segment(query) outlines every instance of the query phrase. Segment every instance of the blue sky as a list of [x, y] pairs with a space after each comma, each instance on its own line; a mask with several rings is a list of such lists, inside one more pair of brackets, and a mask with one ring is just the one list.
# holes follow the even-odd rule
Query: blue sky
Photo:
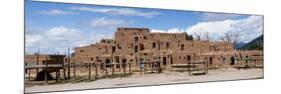
[[25, 24], [26, 28], [25, 33], [26, 53], [33, 53], [40, 49], [42, 53], [54, 53], [58, 51], [63, 53], [68, 48], [87, 45], [97, 42], [102, 38], [113, 38], [117, 27], [140, 27], [149, 28], [153, 32], [165, 32], [169, 33], [182, 32], [186, 32], [189, 34], [196, 34], [200, 33], [202, 35], [207, 32], [212, 37], [211, 40], [215, 41], [219, 41], [220, 37], [222, 37], [224, 33], [231, 32], [239, 32], [240, 36], [239, 41], [243, 42], [247, 42], [257, 37], [263, 33], [263, 17], [259, 16], [218, 13], [197, 12], [191, 11], [166, 10], [158, 9], [134, 8], [125, 7], [103, 6], [93, 5], [73, 4], [42, 2], [35, 2], [27, 1], [25, 5]]

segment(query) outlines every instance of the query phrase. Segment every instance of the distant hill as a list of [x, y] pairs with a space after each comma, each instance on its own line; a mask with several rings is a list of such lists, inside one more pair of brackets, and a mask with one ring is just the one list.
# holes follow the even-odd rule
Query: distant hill
[[234, 48], [236, 49], [240, 49], [241, 48], [246, 44], [248, 43], [242, 42], [238, 42], [234, 44]]
[[245, 50], [263, 50], [263, 35], [260, 36], [246, 44], [241, 47], [240, 49]]

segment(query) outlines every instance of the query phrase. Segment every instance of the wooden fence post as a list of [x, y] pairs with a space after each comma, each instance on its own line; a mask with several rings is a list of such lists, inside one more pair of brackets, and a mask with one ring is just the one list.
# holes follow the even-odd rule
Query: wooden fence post
[[56, 78], [56, 82], [58, 82], [58, 72], [56, 70], [55, 74]]
[[132, 73], [131, 68], [131, 60], [129, 63], [129, 73]]
[[98, 76], [98, 68], [96, 63], [95, 65], [95, 78], [99, 77]]
[[58, 81], [60, 81], [60, 69], [58, 69], [57, 73], [58, 71]]
[[146, 67], [147, 62], [145, 60], [143, 64], [144, 64], [144, 74], [146, 74], [146, 70], [147, 72]]
[[73, 64], [73, 74], [75, 80], [76, 78], [76, 64]]
[[123, 66], [123, 71], [125, 75], [126, 73], [126, 63], [124, 61], [122, 65], [123, 65], [122, 68]]
[[107, 67], [107, 64], [105, 62], [104, 64], [105, 70], [106, 74], [105, 72], [106, 76], [105, 75], [106, 79], [108, 75]]
[[89, 61], [88, 65], [89, 73], [88, 77], [89, 76], [88, 78], [91, 80], [91, 63]]
[[116, 64], [112, 63], [111, 70], [112, 68], [112, 75], [114, 75], [114, 65]]
[[67, 56], [68, 68], [68, 79], [70, 79], [70, 51], [68, 47], [68, 56], [67, 54], [68, 58]]
[[48, 79], [47, 75], [48, 69], [48, 65], [46, 61], [45, 63], [45, 71], [44, 75], [45, 85], [48, 85]]
[[206, 74], [208, 74], [209, 63], [207, 59], [205, 63], [206, 63], [205, 69], [206, 67]]

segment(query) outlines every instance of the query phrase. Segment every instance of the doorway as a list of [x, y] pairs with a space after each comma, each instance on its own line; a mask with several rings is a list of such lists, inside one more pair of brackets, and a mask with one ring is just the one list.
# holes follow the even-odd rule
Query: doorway
[[163, 65], [166, 65], [166, 57], [163, 57]]

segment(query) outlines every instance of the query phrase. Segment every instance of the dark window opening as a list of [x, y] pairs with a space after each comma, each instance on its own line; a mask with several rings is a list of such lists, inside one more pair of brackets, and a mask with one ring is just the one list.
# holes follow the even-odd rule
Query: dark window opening
[[122, 67], [125, 67], [126, 66], [125, 62], [126, 64], [126, 59], [122, 59], [122, 64], [123, 62]]
[[80, 50], [81, 53], [85, 51], [81, 50]]
[[135, 42], [138, 42], [138, 37], [135, 37]]
[[191, 60], [191, 56], [189, 54], [187, 57], [187, 61], [190, 61]]
[[156, 48], [156, 43], [153, 43], [153, 48]]
[[163, 57], [163, 65], [166, 65], [166, 57]]
[[181, 48], [181, 50], [184, 50], [184, 45], [182, 43]]
[[112, 53], [115, 53], [116, 49], [115, 45], [113, 48], [112, 46]]
[[140, 44], [140, 50], [144, 50], [144, 44]]
[[234, 57], [231, 57], [231, 61], [230, 65], [234, 65]]
[[110, 67], [110, 59], [106, 59], [106, 64], [105, 62], [106, 66], [106, 67]]
[[116, 68], [120, 69], [120, 64], [118, 64], [117, 63]]
[[166, 49], [170, 48], [169, 47], [169, 43], [166, 43]]
[[213, 63], [213, 59], [214, 58], [210, 57], [209, 58], [210, 65], [214, 64]]
[[135, 46], [135, 52], [138, 52], [138, 46]]

